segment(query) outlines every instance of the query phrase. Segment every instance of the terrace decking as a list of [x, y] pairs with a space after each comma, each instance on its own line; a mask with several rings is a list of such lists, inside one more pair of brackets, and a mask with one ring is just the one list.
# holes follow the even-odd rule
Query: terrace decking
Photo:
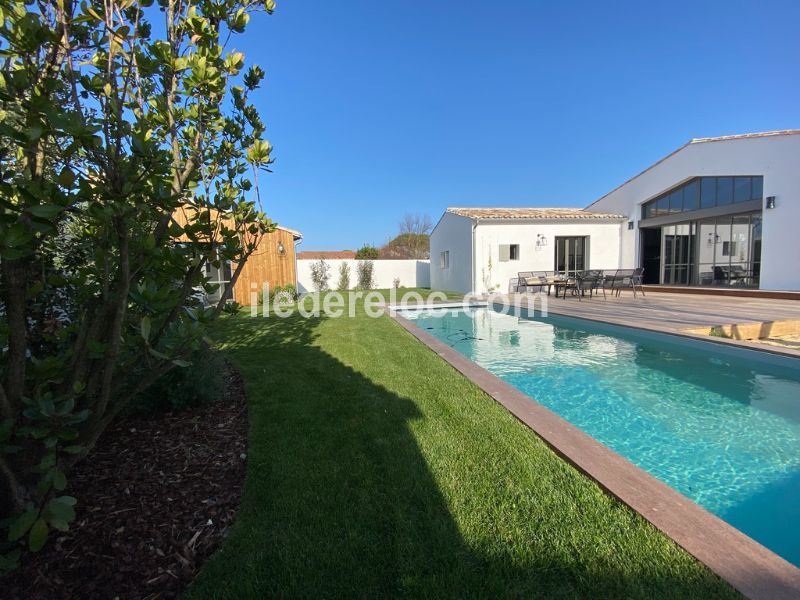
[[[619, 297], [588, 296], [579, 301], [577, 297], [557, 298], [552, 295], [547, 297], [547, 310], [555, 314], [588, 319], [664, 332], [702, 337], [710, 341], [717, 341], [800, 356], [800, 351], [787, 348], [777, 348], [756, 342], [711, 338], [687, 330], [731, 324], [800, 320], [800, 301], [779, 299], [698, 295], [660, 292], [634, 296], [631, 291], [623, 291]], [[537, 311], [543, 307], [535, 295], [517, 294], [506, 296], [507, 301], [525, 306], [533, 302]]]

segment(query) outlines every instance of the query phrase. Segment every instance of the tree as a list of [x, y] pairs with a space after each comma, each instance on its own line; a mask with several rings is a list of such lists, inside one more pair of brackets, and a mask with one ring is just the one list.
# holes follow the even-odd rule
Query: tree
[[350, 271], [351, 271], [349, 263], [344, 261], [340, 264], [339, 271], [339, 277], [337, 285], [337, 290], [344, 291], [350, 289]]
[[[244, 55], [225, 48], [229, 35], [243, 32], [253, 11], [273, 10], [273, 1], [219, 0], [213, 2], [166, 0], [108, 0], [103, 3], [1, 1], [0, 45], [5, 56], [0, 70], [0, 296], [2, 303], [0, 402], [0, 517], [9, 517], [8, 540], [24, 540], [32, 551], [42, 547], [51, 529], [66, 530], [74, 516], [75, 499], [63, 494], [70, 466], [87, 454], [113, 419], [164, 373], [187, 366], [186, 358], [202, 343], [205, 323], [220, 313], [241, 270], [263, 235], [275, 227], [261, 209], [257, 175], [271, 163], [271, 146], [263, 138], [264, 126], [248, 95], [259, 86], [264, 73], [255, 65], [243, 73]], [[193, 289], [209, 286], [202, 273], [206, 264], [230, 260], [235, 266], [229, 287], [216, 307], [206, 308], [193, 304]], [[166, 19], [163, 38], [153, 37], [149, 17]], [[7, 568], [20, 551], [1, 546]]]
[[317, 291], [326, 291], [329, 287], [330, 267], [324, 259], [321, 258], [310, 265], [312, 281]]
[[374, 246], [366, 244], [360, 248], [356, 251], [355, 258], [358, 260], [372, 260], [380, 258], [380, 253], [378, 249]]
[[359, 289], [364, 290], [372, 289], [374, 285], [374, 264], [372, 260], [363, 260], [358, 262], [357, 267], [357, 285]]
[[428, 215], [424, 215], [407, 213], [398, 225], [399, 229], [398, 235], [380, 249], [381, 258], [398, 259], [428, 259], [430, 255], [430, 233], [432, 229], [431, 219]]

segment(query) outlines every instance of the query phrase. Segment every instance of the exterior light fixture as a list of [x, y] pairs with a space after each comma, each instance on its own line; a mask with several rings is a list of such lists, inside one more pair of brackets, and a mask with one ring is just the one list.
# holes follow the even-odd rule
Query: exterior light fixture
[[776, 204], [776, 200], [775, 196], [768, 196], [766, 199], [766, 208], [769, 209], [774, 209]]
[[280, 255], [284, 255], [285, 253], [285, 247], [282, 242], [278, 242], [277, 248], [278, 252]]
[[628, 221], [627, 227], [629, 231], [634, 229], [634, 221]]
[[537, 234], [536, 244], [536, 248], [539, 249], [545, 246], [547, 246], [547, 238], [542, 234]]

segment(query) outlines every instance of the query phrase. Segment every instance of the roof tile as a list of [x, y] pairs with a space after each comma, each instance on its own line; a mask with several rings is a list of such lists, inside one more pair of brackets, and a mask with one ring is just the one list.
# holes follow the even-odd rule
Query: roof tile
[[626, 219], [623, 215], [593, 212], [575, 208], [447, 208], [448, 212], [472, 219], [510, 219], [533, 220], [595, 220], [599, 219], [620, 221]]

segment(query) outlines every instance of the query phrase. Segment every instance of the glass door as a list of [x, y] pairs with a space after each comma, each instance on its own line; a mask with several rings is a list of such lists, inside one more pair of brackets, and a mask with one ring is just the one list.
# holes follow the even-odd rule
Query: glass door
[[663, 265], [662, 283], [670, 285], [688, 285], [689, 281], [694, 251], [693, 236], [695, 232], [695, 223], [683, 223], [681, 224], [667, 226], [662, 229], [663, 250], [662, 254], [664, 258]]
[[558, 273], [565, 273], [571, 275], [586, 269], [588, 249], [588, 237], [556, 237], [555, 250], [555, 271]]

